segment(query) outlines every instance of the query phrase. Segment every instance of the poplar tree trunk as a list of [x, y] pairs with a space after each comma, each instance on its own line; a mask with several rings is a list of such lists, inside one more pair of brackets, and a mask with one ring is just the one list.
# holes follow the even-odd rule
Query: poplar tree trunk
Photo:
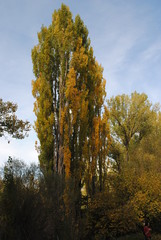
[[61, 129], [60, 123], [61, 125], [61, 120], [63, 105], [63, 90], [62, 75], [60, 76], [59, 85], [59, 113], [58, 130], [58, 172], [61, 176], [63, 173], [63, 132], [62, 134], [60, 127]]

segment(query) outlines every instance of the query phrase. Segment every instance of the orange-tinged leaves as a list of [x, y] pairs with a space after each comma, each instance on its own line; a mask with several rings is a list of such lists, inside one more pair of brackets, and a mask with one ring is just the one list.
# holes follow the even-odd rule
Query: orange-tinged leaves
[[77, 117], [78, 113], [78, 111], [80, 108], [80, 95], [79, 91], [76, 86], [76, 74], [74, 68], [71, 68], [68, 74], [67, 80], [66, 83], [66, 89], [65, 93], [67, 100], [69, 103], [69, 108], [70, 108], [72, 112], [71, 111], [72, 115], [72, 124], [74, 125], [76, 122]]
[[65, 111], [62, 110], [61, 113], [60, 127], [60, 133], [63, 134], [64, 124], [65, 115]]
[[76, 86], [76, 73], [74, 69], [75, 68], [71, 68], [68, 74], [67, 80], [66, 83], [66, 90], [65, 94], [67, 99], [72, 100], [75, 95], [76, 95], [77, 89], [75, 88]]
[[84, 98], [81, 103], [81, 108], [80, 119], [84, 122], [88, 121], [87, 120], [88, 108], [88, 101], [84, 101], [86, 100]]

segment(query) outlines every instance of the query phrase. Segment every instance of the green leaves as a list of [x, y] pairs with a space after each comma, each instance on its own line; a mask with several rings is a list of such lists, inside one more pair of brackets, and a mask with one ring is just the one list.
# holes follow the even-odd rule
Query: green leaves
[[3, 102], [2, 98], [1, 100], [0, 98], [0, 137], [5, 136], [8, 134], [12, 136], [13, 138], [22, 139], [27, 135], [30, 129], [30, 125], [28, 121], [19, 120], [15, 114], [17, 110], [17, 105], [11, 102]]
[[119, 142], [123, 145], [126, 151], [126, 159], [129, 160], [129, 149], [132, 143], [132, 141], [136, 141], [137, 143], [139, 141], [146, 135], [151, 131], [152, 127], [153, 111], [151, 108], [151, 104], [148, 100], [148, 98], [146, 94], [140, 94], [136, 92], [134, 92], [129, 96], [124, 94], [113, 97], [108, 101], [108, 105], [110, 110], [111, 130], [114, 139]]

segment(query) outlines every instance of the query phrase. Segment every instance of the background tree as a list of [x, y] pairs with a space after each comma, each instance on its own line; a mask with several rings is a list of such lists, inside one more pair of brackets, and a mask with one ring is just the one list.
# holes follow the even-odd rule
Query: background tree
[[139, 142], [144, 136], [150, 132], [152, 127], [153, 111], [151, 108], [151, 104], [148, 99], [148, 97], [145, 93], [140, 94], [136, 92], [134, 92], [129, 96], [124, 94], [113, 97], [108, 101], [108, 106], [110, 111], [110, 115], [111, 129], [113, 140], [115, 142], [117, 142], [117, 145], [121, 145], [120, 144], [124, 147], [126, 154], [125, 158], [128, 162], [129, 158], [129, 151], [132, 144], [132, 142]]
[[[138, 231], [145, 219], [148, 219], [156, 230], [159, 222], [160, 210], [159, 204], [160, 200], [160, 191], [157, 189], [160, 183], [160, 170], [159, 166], [160, 162], [159, 149], [158, 147], [160, 143], [160, 112], [158, 107], [149, 103], [147, 96], [144, 94], [138, 94], [135, 92], [130, 96], [124, 95], [113, 97], [109, 103], [111, 108], [110, 115], [112, 124], [111, 127], [112, 136], [111, 153], [112, 159], [115, 163], [108, 174], [109, 186], [115, 205], [110, 214], [110, 221], [112, 222], [110, 231], [115, 231], [118, 225], [120, 226], [119, 233], [113, 233], [119, 235], [123, 233], [127, 233], [130, 231]], [[128, 162], [127, 159], [126, 139], [129, 145], [128, 150]], [[154, 186], [154, 182], [156, 182], [155, 188]]]
[[21, 139], [25, 137], [30, 129], [30, 125], [28, 121], [19, 120], [15, 114], [17, 110], [17, 104], [15, 104], [11, 102], [3, 102], [2, 98], [1, 100], [0, 98], [0, 137], [5, 136], [8, 134], [12, 136], [14, 138]]

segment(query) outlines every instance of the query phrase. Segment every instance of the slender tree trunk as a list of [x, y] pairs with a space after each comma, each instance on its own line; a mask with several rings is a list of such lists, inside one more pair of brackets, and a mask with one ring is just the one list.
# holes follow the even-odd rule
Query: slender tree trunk
[[[102, 155], [99, 151], [99, 179], [100, 189], [100, 193], [102, 190], [102, 184], [103, 186], [102, 181]], [[102, 150], [103, 149], [99, 150], [102, 151]]]
[[58, 131], [59, 115], [58, 103], [59, 99], [59, 94], [57, 93], [58, 89], [58, 82], [56, 77], [55, 81], [54, 92], [54, 122], [55, 120], [54, 127], [54, 147], [53, 145], [54, 149], [54, 157], [55, 163], [54, 161], [55, 172], [58, 173], [58, 160], [59, 156], [58, 141]]
[[63, 83], [62, 75], [60, 75], [59, 90], [59, 111], [58, 128], [58, 154], [59, 152], [58, 159], [58, 172], [61, 176], [63, 173], [63, 133], [62, 133], [60, 128], [61, 128], [60, 124], [61, 124], [62, 111], [63, 103], [63, 85], [62, 81]]

